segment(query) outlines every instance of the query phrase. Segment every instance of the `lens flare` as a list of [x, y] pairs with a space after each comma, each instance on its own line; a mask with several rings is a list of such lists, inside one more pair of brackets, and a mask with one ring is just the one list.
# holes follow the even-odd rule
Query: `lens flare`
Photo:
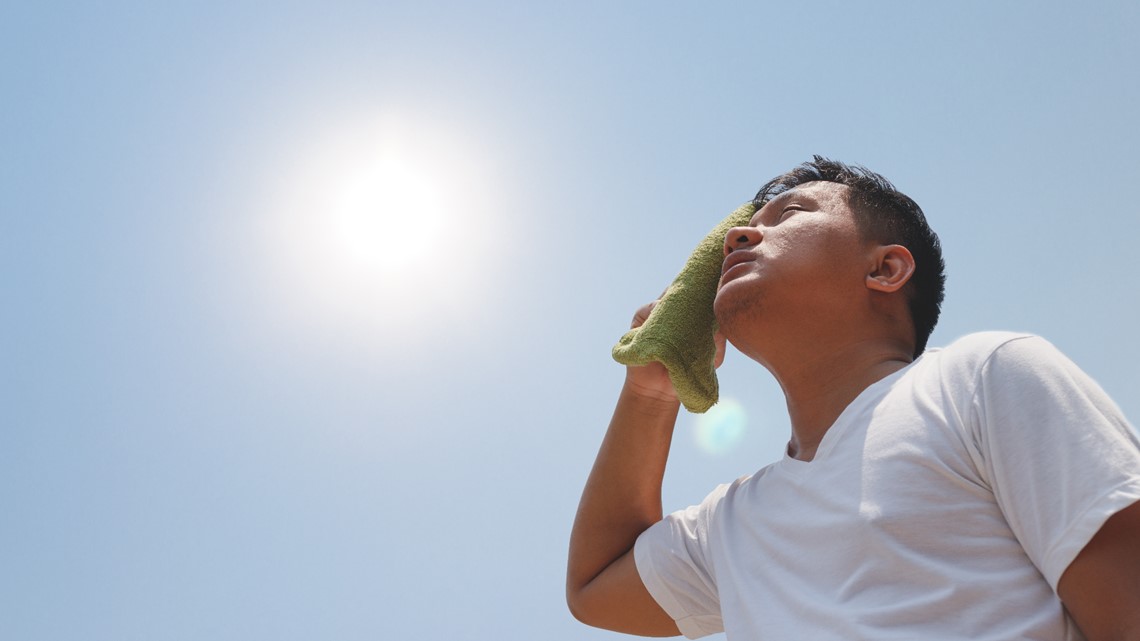
[[706, 453], [714, 455], [724, 455], [733, 449], [744, 435], [747, 419], [745, 410], [740, 403], [730, 398], [721, 398], [719, 402], [704, 414], [698, 416], [696, 420], [695, 436], [697, 444]]

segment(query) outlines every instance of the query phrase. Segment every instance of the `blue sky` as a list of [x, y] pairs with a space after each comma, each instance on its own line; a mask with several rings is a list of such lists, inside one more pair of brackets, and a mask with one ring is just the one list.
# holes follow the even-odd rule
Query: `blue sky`
[[[1140, 77], [1140, 10], [1135, 3], [972, 2], [946, 4], [895, 2], [762, 6], [755, 3], [393, 3], [28, 3], [0, 8], [0, 531], [0, 637], [15, 639], [617, 639], [574, 623], [561, 600], [565, 552], [574, 509], [624, 374], [608, 355], [636, 308], [660, 292], [704, 233], [769, 178], [818, 153], [881, 171], [920, 203], [944, 241], [949, 292], [933, 346], [982, 328], [1030, 331], [1046, 336], [1097, 379], [1135, 423], [1140, 414], [1138, 216]], [[740, 437], [711, 449], [688, 414], [680, 421], [665, 486], [665, 506], [677, 509], [779, 457], [789, 429], [779, 391], [763, 369], [732, 352], [721, 372], [722, 395], [738, 404]]]

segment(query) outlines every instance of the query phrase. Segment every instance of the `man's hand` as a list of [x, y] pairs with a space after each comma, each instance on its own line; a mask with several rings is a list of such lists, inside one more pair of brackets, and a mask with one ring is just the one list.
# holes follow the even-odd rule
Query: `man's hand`
[[[627, 368], [626, 384], [632, 391], [650, 398], [673, 402], [677, 402], [677, 396], [673, 385], [669, 378], [666, 368], [660, 362], [653, 362], [644, 366]], [[631, 329], [639, 327], [648, 319], [650, 313], [660, 300], [645, 305], [638, 309], [633, 318]], [[718, 332], [714, 337], [716, 347], [715, 366], [719, 367], [724, 360], [726, 344], [725, 337]]]

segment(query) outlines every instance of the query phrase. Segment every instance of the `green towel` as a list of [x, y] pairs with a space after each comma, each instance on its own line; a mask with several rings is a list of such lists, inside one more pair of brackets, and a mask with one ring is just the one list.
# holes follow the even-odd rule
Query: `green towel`
[[717, 327], [713, 306], [721, 274], [725, 236], [731, 227], [748, 225], [756, 208], [750, 201], [737, 209], [714, 228], [695, 249], [678, 275], [663, 295], [643, 325], [626, 333], [612, 350], [613, 359], [624, 365], [639, 366], [658, 361], [665, 365], [679, 399], [690, 412], [703, 413], [718, 401], [718, 383], [714, 366], [715, 348], [714, 337]]

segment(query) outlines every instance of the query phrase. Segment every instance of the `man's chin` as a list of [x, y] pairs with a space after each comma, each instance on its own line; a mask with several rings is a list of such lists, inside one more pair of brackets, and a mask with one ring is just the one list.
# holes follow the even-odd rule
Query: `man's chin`
[[713, 302], [714, 315], [721, 332], [728, 336], [731, 329], [745, 313], [749, 306], [747, 299], [739, 295], [743, 292], [733, 292], [731, 287], [726, 287], [719, 290]]

